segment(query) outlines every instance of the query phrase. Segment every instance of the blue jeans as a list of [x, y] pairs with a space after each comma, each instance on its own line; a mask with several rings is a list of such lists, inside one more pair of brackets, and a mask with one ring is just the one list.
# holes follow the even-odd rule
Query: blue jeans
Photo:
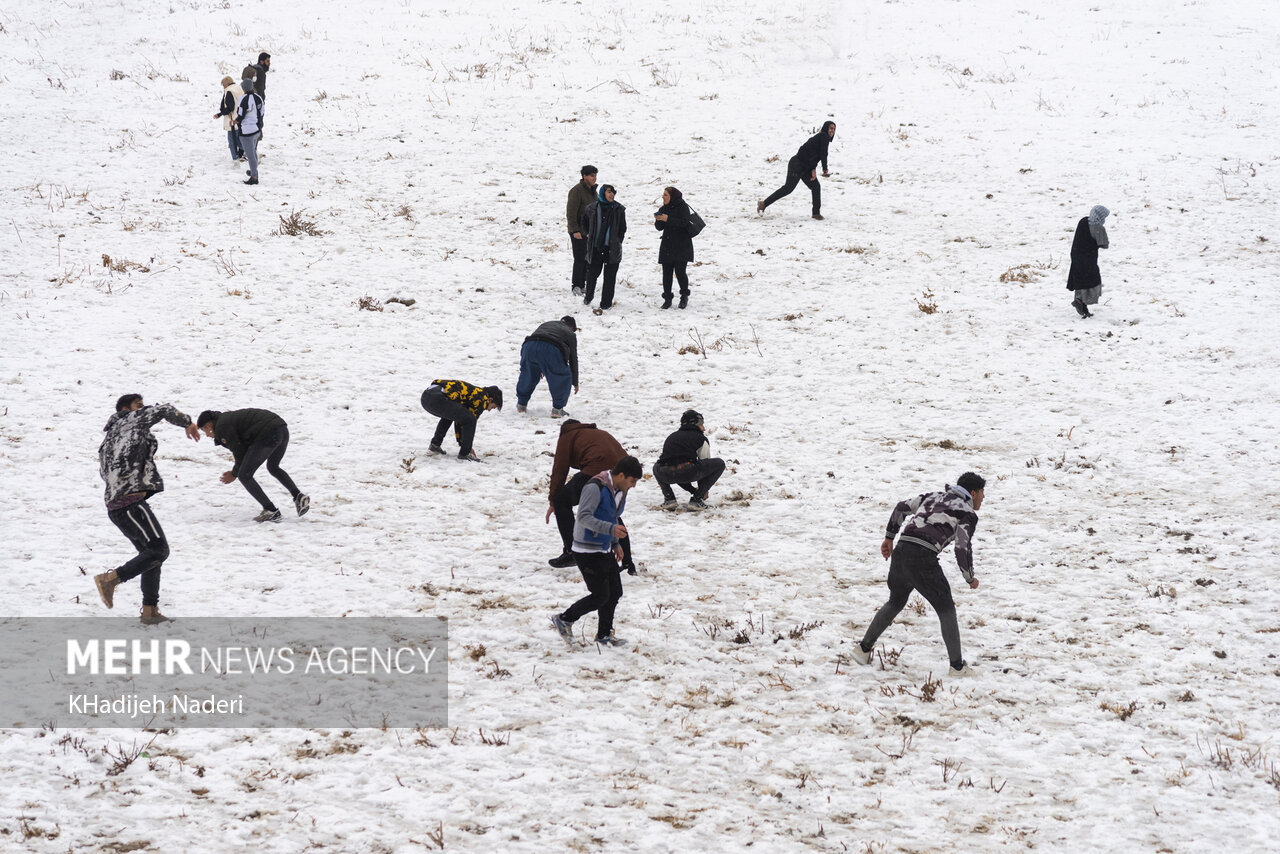
[[227, 141], [233, 161], [239, 159], [243, 152], [242, 152], [237, 131], [234, 129], [227, 130]]
[[523, 344], [521, 351], [520, 374], [516, 388], [518, 406], [526, 405], [541, 379], [545, 376], [552, 398], [553, 408], [562, 409], [567, 405], [572, 386], [572, 374], [564, 356], [558, 347], [546, 341], [528, 341]]

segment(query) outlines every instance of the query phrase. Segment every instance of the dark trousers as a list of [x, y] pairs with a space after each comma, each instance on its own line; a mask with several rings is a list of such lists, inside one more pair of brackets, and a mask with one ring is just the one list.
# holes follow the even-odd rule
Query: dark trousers
[[573, 263], [571, 283], [571, 287], [585, 289], [589, 255], [589, 244], [586, 238], [574, 238], [570, 235], [573, 257]]
[[688, 262], [680, 262], [676, 264], [662, 264], [663, 280], [663, 293], [664, 299], [672, 299], [672, 284], [673, 274], [680, 286], [680, 293], [682, 297], [688, 297], [690, 292], [686, 267]]
[[296, 499], [300, 492], [290, 477], [279, 465], [288, 447], [289, 433], [287, 426], [282, 425], [271, 432], [267, 437], [258, 440], [249, 446], [240, 462], [238, 478], [248, 493], [266, 510], [273, 510], [277, 509], [257, 483], [253, 476], [262, 463], [266, 463], [267, 471], [287, 489], [291, 497]]
[[890, 598], [876, 613], [861, 642], [862, 649], [870, 651], [879, 637], [906, 605], [913, 590], [917, 591], [927, 600], [937, 613], [950, 662], [954, 668], [963, 662], [956, 611], [950, 587], [940, 566], [937, 553], [923, 546], [909, 542], [899, 542], [892, 553], [888, 578]]
[[820, 185], [817, 179], [810, 176], [812, 170], [806, 170], [799, 166], [793, 158], [789, 163], [786, 181], [782, 187], [765, 199], [764, 204], [766, 208], [778, 200], [790, 194], [796, 187], [802, 180], [812, 193], [812, 214], [820, 214], [821, 196]]
[[[580, 471], [569, 478], [565, 484], [557, 491], [552, 503], [553, 510], [563, 547], [562, 553], [571, 553], [572, 538], [576, 514], [573, 508], [580, 502], [582, 489], [592, 477]], [[623, 551], [623, 565], [633, 564], [629, 535], [620, 540], [620, 546]], [[620, 517], [617, 524], [626, 525]]]
[[623, 593], [619, 566], [611, 553], [596, 553], [590, 554], [574, 553], [577, 564], [590, 593], [572, 605], [560, 616], [564, 621], [570, 623], [595, 610], [598, 615], [597, 639], [607, 637], [612, 634], [614, 613]]
[[600, 308], [610, 308], [613, 302], [617, 273], [620, 263], [609, 263], [610, 249], [604, 248], [593, 252], [586, 281], [585, 302], [589, 303], [594, 298], [596, 283], [602, 272], [604, 277], [600, 304]]
[[143, 606], [156, 606], [159, 602], [161, 566], [170, 554], [170, 549], [162, 529], [147, 502], [144, 500], [121, 509], [108, 511], [109, 520], [125, 535], [138, 551], [136, 556], [115, 570], [121, 582], [140, 576]]
[[691, 494], [704, 499], [711, 488], [725, 471], [725, 462], [717, 457], [692, 462], [669, 465], [658, 464], [653, 467], [653, 474], [659, 485], [665, 500], [674, 500], [675, 496], [671, 487], [674, 483]]
[[463, 405], [445, 396], [439, 388], [425, 390], [420, 403], [427, 412], [440, 418], [432, 440], [433, 445], [441, 445], [451, 424], [455, 425], [455, 435], [459, 444], [459, 457], [465, 457], [471, 454], [478, 417]]

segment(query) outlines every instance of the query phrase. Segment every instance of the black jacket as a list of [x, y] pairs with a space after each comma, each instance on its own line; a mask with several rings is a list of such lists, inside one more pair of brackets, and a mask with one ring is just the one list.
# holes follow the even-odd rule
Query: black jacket
[[579, 382], [577, 344], [575, 331], [566, 323], [560, 320], [555, 320], [542, 323], [524, 342], [539, 341], [549, 343], [557, 347], [570, 367], [573, 385], [577, 386]]
[[611, 205], [603, 205], [598, 200], [587, 206], [580, 219], [580, 230], [586, 236], [593, 251], [601, 251], [604, 247], [604, 241], [607, 233], [609, 241], [608, 264], [613, 265], [619, 264], [621, 259], [622, 243], [627, 229], [624, 206], [616, 202]]
[[214, 423], [214, 443], [230, 449], [234, 459], [233, 474], [238, 474], [240, 465], [245, 453], [252, 444], [261, 439], [265, 439], [278, 428], [287, 426], [285, 421], [278, 415], [267, 410], [250, 408], [220, 413]]
[[667, 222], [655, 220], [655, 228], [663, 232], [658, 257], [658, 262], [665, 265], [692, 262], [694, 258], [693, 242], [689, 230], [689, 206], [682, 199], [663, 205], [657, 213], [668, 215]]
[[707, 444], [709, 453], [709, 443], [703, 431], [695, 426], [683, 426], [668, 436], [664, 443], [662, 454], [657, 461], [657, 465], [671, 466], [687, 463], [696, 462], [699, 458], [699, 453], [703, 446]]
[[254, 90], [265, 103], [265, 79], [269, 69], [265, 67], [260, 63], [255, 63], [250, 67], [254, 68], [257, 74], [254, 84]]
[[802, 172], [814, 171], [820, 161], [824, 172], [828, 171], [827, 162], [829, 143], [828, 128], [835, 123], [828, 121], [823, 124], [822, 129], [803, 144], [792, 159], [789, 165], [793, 167], [798, 166]]
[[1071, 264], [1066, 288], [1070, 290], [1083, 290], [1102, 285], [1097, 261], [1099, 248], [1090, 231], [1087, 215], [1078, 222], [1070, 254]]

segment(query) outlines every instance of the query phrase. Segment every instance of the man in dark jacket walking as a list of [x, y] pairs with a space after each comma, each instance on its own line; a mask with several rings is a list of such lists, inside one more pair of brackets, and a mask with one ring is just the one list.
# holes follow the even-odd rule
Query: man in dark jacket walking
[[612, 307], [618, 268], [622, 252], [622, 244], [627, 228], [624, 205], [615, 202], [616, 190], [612, 185], [605, 185], [600, 188], [597, 201], [593, 202], [585, 209], [581, 222], [581, 233], [585, 234], [589, 248], [590, 259], [583, 304], [590, 305], [594, 298], [596, 283], [603, 270], [604, 278], [600, 307], [606, 310]]
[[279, 522], [281, 514], [254, 479], [254, 474], [265, 461], [269, 473], [287, 489], [293, 499], [298, 517], [307, 514], [310, 504], [309, 497], [301, 492], [280, 465], [289, 443], [289, 431], [285, 420], [271, 411], [251, 408], [225, 412], [205, 410], [197, 418], [199, 428], [218, 445], [228, 448], [232, 452], [234, 460], [233, 468], [221, 475], [220, 480], [226, 485], [238, 479], [249, 494], [261, 504], [262, 511], [253, 519], [257, 522]]
[[659, 485], [664, 499], [662, 509], [677, 509], [678, 503], [671, 487], [674, 483], [692, 495], [687, 507], [694, 510], [707, 509], [706, 501], [710, 489], [724, 472], [725, 464], [722, 459], [710, 457], [710, 445], [706, 437], [703, 415], [693, 410], [687, 410], [682, 414], [680, 428], [668, 436], [664, 443], [662, 454], [653, 467], [653, 474]]
[[545, 376], [552, 398], [552, 418], [567, 416], [565, 410], [571, 387], [574, 394], [578, 392], [579, 376], [575, 318], [567, 315], [558, 320], [545, 322], [526, 338], [521, 349], [519, 378], [516, 386], [517, 412], [527, 412], [527, 405], [541, 378]]
[[595, 643], [622, 647], [627, 642], [613, 634], [613, 622], [616, 606], [623, 593], [618, 562], [623, 556], [620, 540], [627, 536], [627, 530], [621, 522], [628, 492], [642, 477], [642, 466], [635, 457], [625, 456], [608, 471], [601, 472], [587, 482], [582, 491], [574, 526], [572, 552], [590, 593], [563, 612], [552, 617], [552, 623], [563, 638], [573, 640], [572, 625], [577, 619], [592, 611], [599, 613]]
[[271, 57], [269, 53], [261, 52], [258, 57], [258, 62], [251, 66], [256, 71], [255, 86], [255, 90], [265, 103], [266, 76], [270, 69], [271, 63]]
[[954, 540], [956, 560], [962, 575], [972, 590], [980, 586], [973, 572], [972, 540], [985, 494], [985, 479], [972, 472], [965, 472], [958, 480], [956, 485], [899, 502], [891, 515], [881, 547], [882, 558], [891, 559], [888, 577], [890, 598], [875, 615], [853, 655], [859, 663], [869, 664], [875, 642], [905, 606], [913, 590], [919, 591], [937, 613], [953, 676], [970, 675], [962, 655], [956, 611], [950, 587], [939, 565], [938, 554]]
[[440, 418], [429, 448], [433, 454], [444, 454], [442, 443], [450, 426], [454, 426], [455, 437], [459, 445], [458, 459], [475, 462], [483, 462], [473, 449], [473, 442], [479, 416], [486, 411], [502, 408], [503, 399], [502, 390], [498, 386], [479, 387], [465, 381], [450, 379], [435, 379], [421, 396], [421, 405], [426, 411]]
[[825, 219], [821, 214], [821, 193], [815, 167], [821, 162], [823, 177], [829, 176], [827, 160], [830, 141], [835, 137], [836, 125], [834, 121], [826, 121], [819, 132], [806, 141], [789, 161], [786, 181], [783, 186], [767, 198], [757, 203], [757, 211], [762, 213], [768, 206], [791, 193], [801, 180], [810, 188], [812, 196], [812, 218], [816, 220]]
[[[584, 424], [570, 418], [562, 425], [554, 456], [549, 489], [549, 505], [544, 522], [549, 520], [554, 513], [562, 544], [562, 554], [548, 561], [552, 567], [564, 568], [575, 564], [572, 547], [574, 523], [573, 507], [579, 504], [583, 488], [590, 479], [601, 472], [610, 470], [627, 454], [614, 437], [594, 424]], [[619, 539], [623, 554], [622, 567], [635, 576], [636, 570], [631, 552], [629, 535]], [[569, 469], [579, 469], [572, 477], [568, 477]]]
[[169, 621], [158, 609], [161, 567], [171, 552], [163, 531], [148, 503], [149, 497], [165, 489], [153, 458], [158, 445], [150, 429], [161, 420], [183, 427], [188, 437], [198, 442], [201, 434], [189, 417], [170, 404], [144, 406], [141, 394], [126, 394], [117, 400], [116, 411], [104, 428], [106, 435], [99, 449], [100, 474], [105, 483], [105, 501], [109, 518], [139, 552], [136, 556], [116, 569], [95, 576], [95, 584], [106, 607], [112, 608], [115, 588], [123, 582], [139, 576], [142, 594], [141, 621], [147, 625]]
[[595, 187], [598, 171], [593, 165], [586, 165], [581, 168], [581, 180], [569, 191], [566, 210], [568, 232], [570, 236], [573, 256], [573, 264], [571, 280], [572, 294], [578, 297], [585, 296], [585, 283], [589, 257], [589, 245], [582, 232], [581, 219], [586, 209], [596, 198]]

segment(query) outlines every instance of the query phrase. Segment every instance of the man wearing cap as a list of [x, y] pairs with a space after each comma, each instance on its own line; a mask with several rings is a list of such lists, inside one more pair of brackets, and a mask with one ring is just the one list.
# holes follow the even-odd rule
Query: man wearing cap
[[421, 404], [426, 411], [440, 419], [429, 448], [432, 453], [444, 454], [442, 443], [451, 424], [455, 426], [455, 436], [459, 445], [458, 459], [476, 462], [483, 462], [473, 451], [473, 441], [479, 416], [486, 411], [502, 408], [502, 392], [498, 386], [479, 387], [461, 380], [445, 379], [435, 379], [421, 396]]
[[[554, 513], [562, 544], [562, 554], [547, 561], [552, 567], [563, 568], [575, 565], [572, 547], [575, 516], [573, 508], [579, 504], [583, 490], [587, 483], [601, 472], [609, 470], [628, 453], [612, 435], [593, 424], [585, 424], [570, 418], [562, 425], [556, 447], [549, 484], [549, 504], [544, 521], [549, 522]], [[637, 572], [632, 558], [629, 536], [622, 536], [619, 542], [623, 554], [621, 566], [633, 576]], [[570, 469], [579, 469], [573, 476], [569, 476]]]
[[99, 450], [101, 476], [105, 483], [105, 500], [109, 518], [139, 552], [136, 556], [116, 569], [95, 576], [95, 583], [105, 607], [112, 608], [115, 588], [126, 581], [139, 576], [142, 595], [141, 622], [150, 625], [169, 621], [158, 608], [161, 567], [171, 552], [164, 533], [148, 503], [151, 496], [165, 489], [155, 464], [154, 455], [158, 444], [150, 429], [162, 419], [183, 428], [189, 438], [198, 442], [201, 434], [189, 417], [170, 404], [145, 406], [140, 394], [125, 394], [118, 399], [115, 412], [104, 427], [105, 436]]
[[662, 455], [652, 469], [663, 495], [663, 509], [674, 509], [679, 506], [671, 487], [674, 483], [692, 495], [687, 507], [694, 510], [707, 509], [706, 501], [710, 489], [724, 472], [725, 464], [722, 459], [710, 457], [710, 445], [705, 435], [703, 415], [693, 410], [687, 410], [682, 415], [679, 429], [668, 436], [664, 444]]
[[939, 564], [938, 554], [954, 540], [956, 560], [962, 575], [972, 590], [980, 585], [973, 572], [972, 539], [985, 493], [985, 480], [974, 472], [965, 472], [954, 485], [947, 485], [942, 491], [922, 494], [899, 502], [891, 515], [880, 550], [883, 558], [891, 559], [888, 576], [890, 598], [874, 616], [860, 643], [854, 647], [853, 658], [861, 664], [869, 664], [876, 641], [907, 603], [911, 593], [917, 590], [937, 612], [953, 676], [967, 676], [970, 672], [962, 655], [956, 610], [950, 587]]
[[581, 180], [569, 191], [566, 210], [568, 231], [570, 236], [573, 255], [573, 264], [571, 280], [572, 294], [580, 298], [585, 295], [585, 290], [589, 256], [589, 243], [581, 229], [580, 221], [588, 206], [597, 200], [595, 187], [598, 171], [593, 165], [586, 165], [581, 168]]
[[525, 339], [521, 349], [520, 373], [516, 388], [518, 412], [526, 413], [528, 403], [540, 380], [545, 376], [552, 398], [552, 418], [567, 416], [565, 409], [571, 389], [577, 394], [579, 381], [575, 317], [565, 316], [557, 320], [543, 323]]

